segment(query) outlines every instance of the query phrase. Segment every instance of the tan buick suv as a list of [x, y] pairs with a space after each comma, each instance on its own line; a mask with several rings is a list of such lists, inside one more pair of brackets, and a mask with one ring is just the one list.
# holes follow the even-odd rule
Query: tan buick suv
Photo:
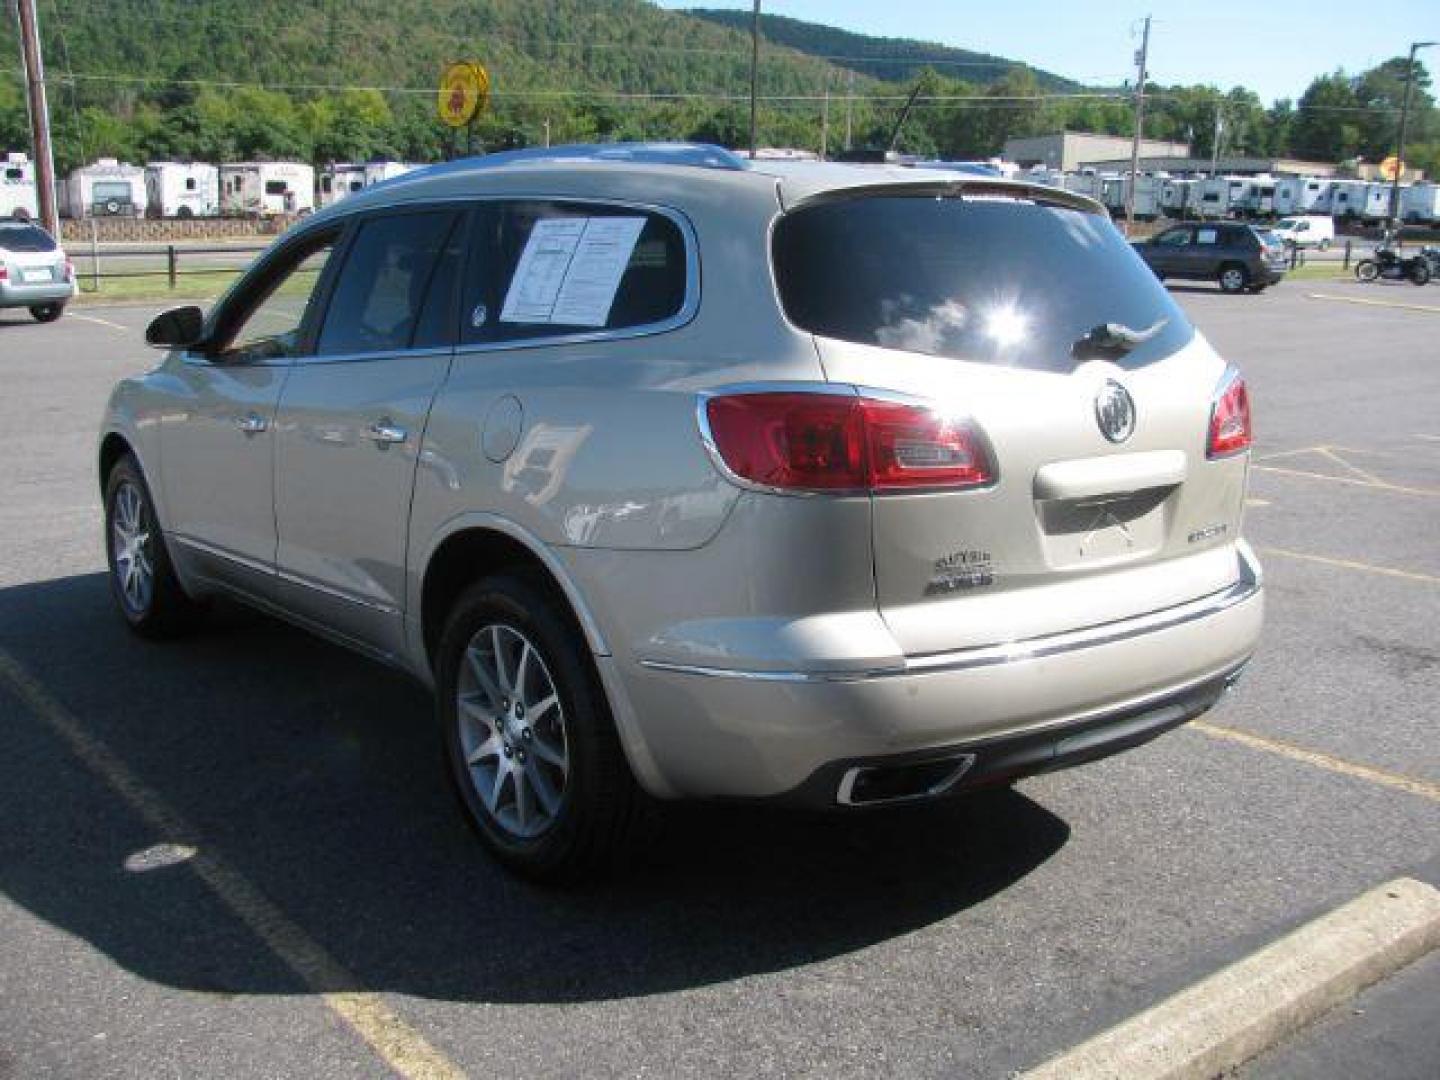
[[291, 229], [213, 308], [165, 312], [146, 335], [167, 354], [158, 368], [115, 388], [98, 453], [113, 593], [136, 632], [159, 637], [191, 626], [209, 596], [230, 595], [409, 672], [433, 688], [452, 778], [485, 844], [511, 867], [538, 878], [569, 879], [607, 864], [652, 799], [763, 799], [856, 812], [1010, 781], [1132, 747], [1207, 710], [1232, 682], [1255, 648], [1262, 620], [1260, 569], [1239, 534], [1252, 430], [1246, 383], [1195, 330], [1094, 201], [1043, 186], [903, 168], [751, 162], [707, 146], [636, 145], [523, 151], [429, 168], [367, 190]]

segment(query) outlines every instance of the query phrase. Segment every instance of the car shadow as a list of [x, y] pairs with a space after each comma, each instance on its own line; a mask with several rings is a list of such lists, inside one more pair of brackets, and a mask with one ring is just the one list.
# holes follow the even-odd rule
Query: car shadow
[[[651, 994], [781, 970], [844, 954], [957, 916], [1022, 879], [1067, 843], [1067, 824], [1025, 796], [1007, 789], [912, 810], [819, 816], [719, 804], [672, 809], [638, 865], [606, 882], [569, 892], [536, 888], [498, 871], [469, 832], [444, 781], [426, 693], [411, 681], [266, 618], [221, 606], [198, 635], [158, 645], [133, 638], [112, 611], [104, 575], [92, 574], [0, 590], [0, 722], [7, 733], [10, 778], [0, 795], [0, 887], [10, 900], [147, 979], [187, 989], [226, 993], [292, 993], [305, 989], [184, 864], [156, 856], [166, 809], [187, 821], [194, 835], [181, 838], [240, 873], [353, 975], [357, 987], [459, 1001], [572, 1002]], [[16, 689], [16, 671], [61, 711], [47, 711]], [[126, 799], [98, 774], [118, 769], [135, 779]]]

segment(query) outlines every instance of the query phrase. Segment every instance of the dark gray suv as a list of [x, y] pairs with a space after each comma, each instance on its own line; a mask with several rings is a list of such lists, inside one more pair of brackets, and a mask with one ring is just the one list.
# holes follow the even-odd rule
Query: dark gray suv
[[1288, 267], [1288, 256], [1283, 244], [1268, 242], [1265, 236], [1250, 225], [1240, 222], [1216, 222], [1202, 221], [1177, 225], [1158, 234], [1148, 241], [1134, 243], [1135, 249], [1162, 281], [1168, 278], [1216, 281], [1225, 292], [1258, 292], [1282, 280]]

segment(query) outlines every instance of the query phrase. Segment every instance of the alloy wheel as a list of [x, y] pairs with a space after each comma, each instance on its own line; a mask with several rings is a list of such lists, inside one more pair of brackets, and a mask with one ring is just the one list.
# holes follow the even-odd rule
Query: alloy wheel
[[457, 683], [456, 714], [466, 775], [494, 823], [515, 838], [531, 839], [545, 833], [555, 823], [566, 801], [570, 762], [564, 709], [552, 677], [536, 645], [518, 629], [504, 622], [482, 626], [466, 645]]
[[143, 495], [136, 485], [127, 481], [117, 487], [113, 497], [111, 540], [115, 576], [125, 605], [134, 615], [142, 615], [150, 608], [154, 585], [154, 563], [151, 542], [151, 528]]

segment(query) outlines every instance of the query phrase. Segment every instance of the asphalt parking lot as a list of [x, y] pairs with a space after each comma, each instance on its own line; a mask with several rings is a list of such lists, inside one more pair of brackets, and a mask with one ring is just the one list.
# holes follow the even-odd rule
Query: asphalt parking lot
[[[196, 639], [159, 646], [133, 640], [109, 608], [93, 457], [96, 424], [111, 382], [152, 362], [139, 337], [155, 306], [77, 308], [49, 327], [0, 311], [0, 726], [6, 751], [0, 810], [0, 1076], [517, 1076], [1005, 1076], [1039, 1063], [1376, 884], [1402, 874], [1440, 881], [1440, 289], [1292, 281], [1255, 297], [1176, 287], [1195, 323], [1249, 376], [1259, 431], [1245, 528], [1267, 566], [1268, 620], [1264, 644], [1241, 686], [1204, 720], [1130, 753], [996, 794], [915, 812], [822, 819], [711, 807], [678, 813], [643, 865], [625, 879], [575, 893], [545, 892], [509, 879], [487, 862], [450, 801], [424, 695], [403, 678], [267, 619], [227, 609]], [[1254, 1064], [1255, 1076], [1369, 1075], [1430, 1077], [1440, 1054], [1440, 971], [1432, 959], [1371, 992], [1368, 1013], [1336, 1016]]]

